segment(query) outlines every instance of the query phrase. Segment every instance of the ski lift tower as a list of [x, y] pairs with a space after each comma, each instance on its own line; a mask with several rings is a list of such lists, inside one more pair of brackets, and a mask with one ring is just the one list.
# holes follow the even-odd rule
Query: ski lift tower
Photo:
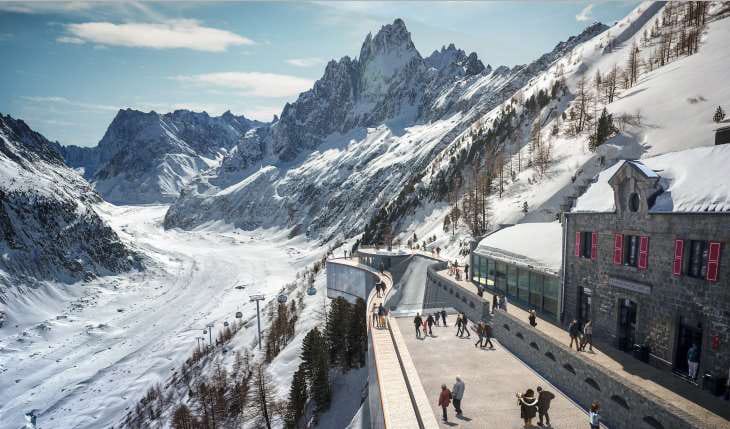
[[258, 338], [258, 342], [259, 350], [261, 350], [261, 334], [260, 315], [260, 311], [259, 302], [265, 299], [265, 296], [262, 294], [253, 294], [255, 295], [250, 295], [250, 301], [252, 302], [256, 301], [257, 316]]

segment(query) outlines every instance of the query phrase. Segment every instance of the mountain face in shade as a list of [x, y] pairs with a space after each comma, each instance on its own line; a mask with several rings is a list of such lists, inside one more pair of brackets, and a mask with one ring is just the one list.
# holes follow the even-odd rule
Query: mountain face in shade
[[43, 280], [75, 281], [101, 275], [122, 272], [141, 265], [138, 257], [122, 243], [116, 233], [100, 218], [93, 207], [102, 199], [83, 178], [66, 166], [58, 151], [59, 146], [29, 128], [25, 122], [0, 114], [0, 255], [0, 302], [7, 293], [14, 293], [12, 286], [16, 279], [28, 284]]

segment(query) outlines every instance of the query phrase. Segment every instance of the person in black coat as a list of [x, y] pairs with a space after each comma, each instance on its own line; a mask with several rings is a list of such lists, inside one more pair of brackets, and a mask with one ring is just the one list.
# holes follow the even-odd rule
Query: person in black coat
[[468, 339], [469, 337], [470, 339], [470, 332], [468, 328], [468, 319], [464, 312], [461, 314], [462, 324], [462, 329], [463, 329], [462, 333], [466, 333]]
[[538, 426], [543, 426], [543, 418], [545, 419], [545, 423], [550, 427], [550, 418], [548, 413], [550, 406], [551, 401], [555, 399], [555, 395], [551, 392], [542, 389], [539, 385], [537, 388], [538, 395], [537, 402], [537, 408], [539, 421], [537, 422]]
[[517, 394], [518, 402], [519, 407], [520, 405], [521, 417], [524, 421], [524, 425], [527, 429], [532, 426], [532, 419], [536, 417], [537, 412], [537, 408], [538, 400], [534, 396], [534, 392], [532, 389], [528, 389], [523, 395]]
[[413, 321], [415, 326], [417, 337], [418, 338], [422, 337], [421, 336], [421, 328], [423, 321], [419, 313], [418, 312]]
[[442, 319], [443, 325], [445, 327], [447, 326], [446, 319], [446, 314], [445, 310], [442, 310], [440, 314]]
[[434, 323], [434, 319], [432, 315], [430, 314], [429, 314], [426, 321], [427, 322], [428, 334], [428, 335], [433, 336], [432, 331], [432, 327]]

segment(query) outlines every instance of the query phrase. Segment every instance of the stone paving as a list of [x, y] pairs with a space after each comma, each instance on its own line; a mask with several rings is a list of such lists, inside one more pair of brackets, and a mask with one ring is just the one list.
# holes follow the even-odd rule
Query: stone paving
[[534, 389], [539, 385], [555, 394], [550, 411], [552, 427], [564, 429], [588, 428], [588, 416], [584, 411], [503, 347], [494, 339], [495, 350], [475, 348], [476, 334], [472, 332], [471, 339], [455, 337], [454, 318], [451, 314], [448, 327], [433, 327], [434, 336], [416, 340], [412, 317], [405, 317], [396, 319], [409, 353], [434, 413], [440, 418], [441, 410], [437, 404], [441, 384], [446, 383], [451, 390], [457, 376], [461, 377], [466, 385], [464, 398], [462, 402], [463, 417], [455, 416], [453, 406], [448, 408], [449, 418], [447, 423], [440, 422], [439, 427], [516, 429], [524, 427], [515, 393], [524, 391], [529, 388]]

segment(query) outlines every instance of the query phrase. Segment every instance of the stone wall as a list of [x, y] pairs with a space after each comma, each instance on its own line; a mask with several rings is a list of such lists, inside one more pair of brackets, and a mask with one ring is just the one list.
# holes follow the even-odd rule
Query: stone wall
[[[608, 343], [618, 344], [619, 302], [628, 299], [638, 304], [636, 334], [636, 344], [648, 344], [651, 352], [651, 363], [659, 367], [673, 367], [675, 358], [680, 317], [685, 325], [702, 327], [701, 359], [699, 374], [709, 372], [724, 378], [730, 366], [730, 254], [726, 245], [730, 242], [730, 216], [725, 214], [649, 214], [625, 212], [621, 215], [610, 213], [571, 213], [566, 216], [567, 238], [564, 289], [564, 324], [578, 317], [580, 286], [592, 289], [592, 315], [595, 336]], [[688, 261], [688, 240], [713, 240], [722, 242], [718, 281], [712, 282], [683, 275], [675, 278], [672, 273], [675, 239], [685, 239], [685, 268]], [[613, 265], [614, 233], [649, 236], [648, 268], [644, 270], [629, 266]], [[578, 230], [598, 232], [598, 254], [595, 260], [574, 256], [575, 234]], [[644, 290], [615, 286], [615, 279], [627, 280], [636, 285], [645, 285]], [[714, 349], [711, 341], [716, 335], [719, 340], [718, 348]]]
[[449, 306], [466, 315], [473, 322], [485, 320], [489, 317], [489, 304], [480, 297], [475, 294], [466, 291], [454, 283], [435, 273], [447, 268], [447, 262], [440, 262], [428, 266], [426, 294], [424, 301], [424, 307], [428, 308], [435, 307]]
[[614, 429], [685, 429], [706, 427], [704, 424], [670, 403], [600, 366], [556, 341], [506, 312], [498, 311], [491, 317], [495, 338], [504, 346], [584, 408], [588, 409], [593, 401], [598, 401], [601, 405], [603, 419], [608, 426]]

